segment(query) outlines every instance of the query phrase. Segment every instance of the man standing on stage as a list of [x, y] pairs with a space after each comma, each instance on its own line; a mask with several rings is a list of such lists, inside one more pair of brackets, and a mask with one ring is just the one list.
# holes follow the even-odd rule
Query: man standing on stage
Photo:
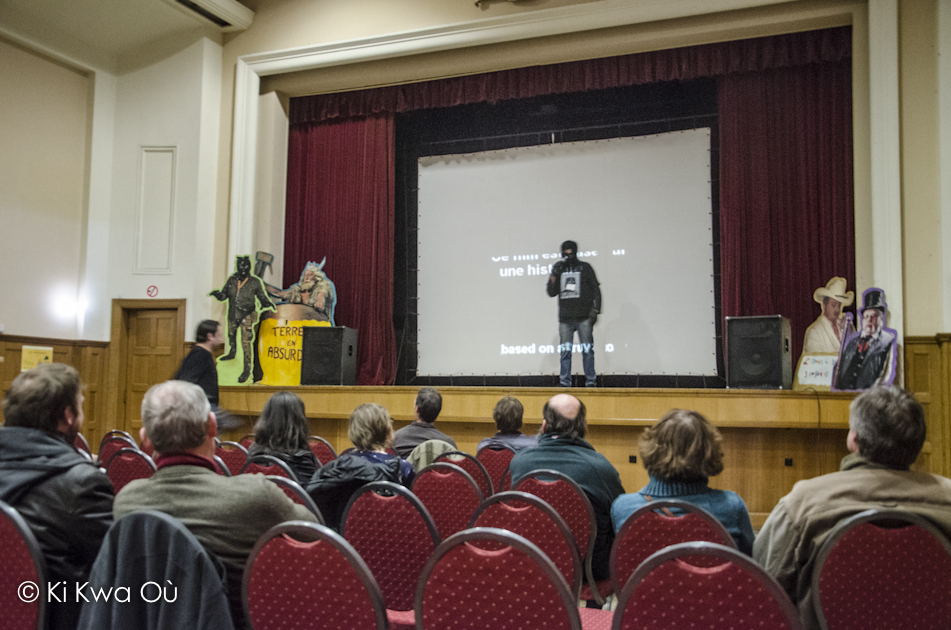
[[553, 265], [547, 284], [547, 290], [550, 297], [558, 296], [559, 319], [560, 384], [565, 387], [571, 387], [571, 368], [574, 333], [577, 331], [582, 353], [586, 387], [593, 387], [597, 385], [594, 363], [593, 327], [601, 310], [601, 294], [598, 281], [591, 265], [577, 259], [577, 243], [569, 240], [561, 244], [562, 259]]

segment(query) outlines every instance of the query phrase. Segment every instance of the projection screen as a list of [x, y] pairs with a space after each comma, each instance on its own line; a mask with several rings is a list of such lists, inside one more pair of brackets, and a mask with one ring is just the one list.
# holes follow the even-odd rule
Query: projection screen
[[[418, 376], [558, 374], [557, 298], [547, 296], [546, 285], [551, 265], [558, 260], [561, 241], [577, 241], [580, 258], [593, 266], [599, 281], [604, 303], [594, 331], [596, 370], [601, 374], [716, 375], [716, 357], [709, 127], [653, 135], [420, 158], [418, 165]], [[574, 348], [573, 373], [582, 374], [580, 348]]]

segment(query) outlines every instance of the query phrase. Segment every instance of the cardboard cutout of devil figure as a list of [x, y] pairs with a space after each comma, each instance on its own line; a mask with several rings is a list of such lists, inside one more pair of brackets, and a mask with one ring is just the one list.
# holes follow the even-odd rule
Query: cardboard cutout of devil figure
[[230, 361], [235, 359], [237, 348], [237, 335], [240, 327], [243, 359], [243, 370], [238, 379], [239, 384], [247, 381], [251, 374], [253, 362], [253, 352], [255, 337], [254, 325], [258, 320], [258, 312], [274, 310], [275, 306], [265, 290], [262, 280], [251, 273], [251, 262], [249, 256], [238, 256], [236, 262], [236, 272], [230, 276], [221, 290], [212, 291], [210, 295], [220, 301], [228, 301], [228, 352], [218, 361]]
[[863, 304], [860, 314], [861, 319], [858, 331], [846, 337], [843, 341], [837, 365], [832, 389], [850, 391], [867, 389], [876, 385], [893, 383], [897, 362], [897, 331], [884, 327], [887, 311], [887, 305], [884, 298], [884, 291], [878, 288], [869, 288], [863, 294]]

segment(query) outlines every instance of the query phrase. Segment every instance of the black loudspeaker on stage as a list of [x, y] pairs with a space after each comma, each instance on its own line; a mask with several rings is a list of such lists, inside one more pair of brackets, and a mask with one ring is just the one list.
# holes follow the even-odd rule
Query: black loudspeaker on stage
[[789, 319], [780, 315], [772, 316], [740, 317], [726, 317], [727, 388], [763, 389], [791, 389], [792, 384], [791, 341], [791, 329]]
[[357, 330], [345, 327], [332, 327], [308, 326], [303, 328], [303, 337], [301, 371], [301, 385], [354, 385], [356, 376], [357, 344]]

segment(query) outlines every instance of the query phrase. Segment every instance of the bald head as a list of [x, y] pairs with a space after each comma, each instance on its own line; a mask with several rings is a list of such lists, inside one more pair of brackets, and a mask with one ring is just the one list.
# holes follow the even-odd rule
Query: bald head
[[543, 417], [542, 434], [556, 434], [567, 437], [584, 438], [586, 431], [586, 410], [584, 404], [574, 396], [567, 394], [557, 394], [546, 403], [543, 409]]

